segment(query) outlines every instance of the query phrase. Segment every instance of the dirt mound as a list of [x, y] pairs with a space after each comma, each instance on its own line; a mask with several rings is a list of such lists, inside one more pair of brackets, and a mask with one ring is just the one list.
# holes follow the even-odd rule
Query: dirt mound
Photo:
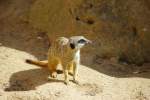
[[[81, 85], [77, 85], [70, 81], [70, 83], [67, 87], [63, 82], [64, 78], [64, 74], [59, 74], [57, 79], [55, 80], [48, 80], [49, 73], [48, 70], [40, 68], [36, 66], [25, 63], [25, 59], [27, 58], [36, 59], [34, 56], [27, 52], [22, 51], [14, 49], [15, 48], [9, 48], [4, 46], [0, 46], [0, 96], [0, 100], [40, 100], [76, 100], [77, 98], [80, 100], [117, 100], [119, 97], [119, 100], [149, 100], [150, 98], [149, 92], [150, 90], [150, 85], [149, 87], [150, 81], [150, 72], [144, 72], [138, 73], [139, 69], [132, 69], [133, 67], [129, 70], [128, 68], [129, 73], [124, 69], [128, 66], [122, 66], [114, 63], [106, 62], [106, 61], [102, 63], [103, 64], [96, 68], [100, 70], [103, 72], [107, 72], [107, 74], [100, 73], [100, 72], [92, 69], [87, 66], [80, 66], [79, 71], [79, 77], [78, 79]], [[147, 68], [146, 71], [148, 70]]]

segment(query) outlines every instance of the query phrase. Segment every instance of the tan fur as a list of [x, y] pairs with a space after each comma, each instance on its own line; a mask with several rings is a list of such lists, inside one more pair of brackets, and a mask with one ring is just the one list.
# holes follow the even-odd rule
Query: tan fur
[[37, 61], [29, 59], [26, 59], [26, 61], [27, 63], [37, 65], [43, 67], [47, 67], [48, 65], [48, 61]]
[[[43, 67], [48, 67], [50, 71], [50, 76], [54, 78], [57, 77], [57, 73], [56, 71], [59, 64], [61, 64], [63, 67], [64, 73], [66, 69], [67, 70], [72, 73], [73, 71], [72, 72], [73, 68], [72, 60], [73, 54], [73, 50], [70, 49], [67, 44], [68, 43], [68, 39], [64, 38], [65, 37], [61, 37], [57, 39], [55, 40], [57, 41], [54, 41], [48, 51], [48, 61], [38, 61], [27, 59], [26, 62], [32, 64], [37, 65]], [[65, 75], [65, 77], [68, 77], [68, 75]]]

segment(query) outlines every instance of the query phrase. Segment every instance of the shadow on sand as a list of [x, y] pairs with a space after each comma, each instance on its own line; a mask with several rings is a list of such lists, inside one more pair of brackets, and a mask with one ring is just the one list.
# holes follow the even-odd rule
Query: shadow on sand
[[[44, 68], [40, 68], [38, 69], [33, 69], [17, 72], [15, 73], [10, 77], [9, 82], [10, 86], [6, 88], [5, 87], [5, 91], [22, 91], [35, 90], [37, 86], [39, 86], [46, 83], [55, 82], [61, 82], [63, 84], [64, 81], [63, 80], [53, 79], [48, 79], [49, 73], [49, 71]], [[61, 72], [58, 74], [62, 74]]]

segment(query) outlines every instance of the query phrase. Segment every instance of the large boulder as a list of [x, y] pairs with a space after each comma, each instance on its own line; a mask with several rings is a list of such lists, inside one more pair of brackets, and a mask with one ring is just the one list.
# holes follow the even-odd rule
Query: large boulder
[[90, 39], [94, 42], [93, 46], [89, 47], [87, 50], [91, 52], [88, 57], [93, 57], [90, 59], [93, 63], [93, 59], [98, 59], [98, 57], [107, 58], [115, 57], [117, 60], [124, 61], [130, 63], [141, 64], [150, 61], [150, 23], [149, 25], [150, 19], [149, 20], [150, 14], [150, 2], [143, 0], [138, 1], [128, 0], [72, 0], [37, 0], [31, 8], [30, 15], [30, 21], [32, 25], [48, 32], [51, 39], [58, 36], [84, 35]]

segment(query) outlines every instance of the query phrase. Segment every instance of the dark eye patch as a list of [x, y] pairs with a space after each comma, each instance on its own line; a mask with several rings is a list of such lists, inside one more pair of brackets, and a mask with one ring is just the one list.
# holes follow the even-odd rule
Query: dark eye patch
[[87, 40], [81, 39], [77, 42], [83, 44], [87, 42], [85, 41]]
[[70, 46], [73, 50], [75, 47], [75, 45], [71, 43], [70, 42]]

